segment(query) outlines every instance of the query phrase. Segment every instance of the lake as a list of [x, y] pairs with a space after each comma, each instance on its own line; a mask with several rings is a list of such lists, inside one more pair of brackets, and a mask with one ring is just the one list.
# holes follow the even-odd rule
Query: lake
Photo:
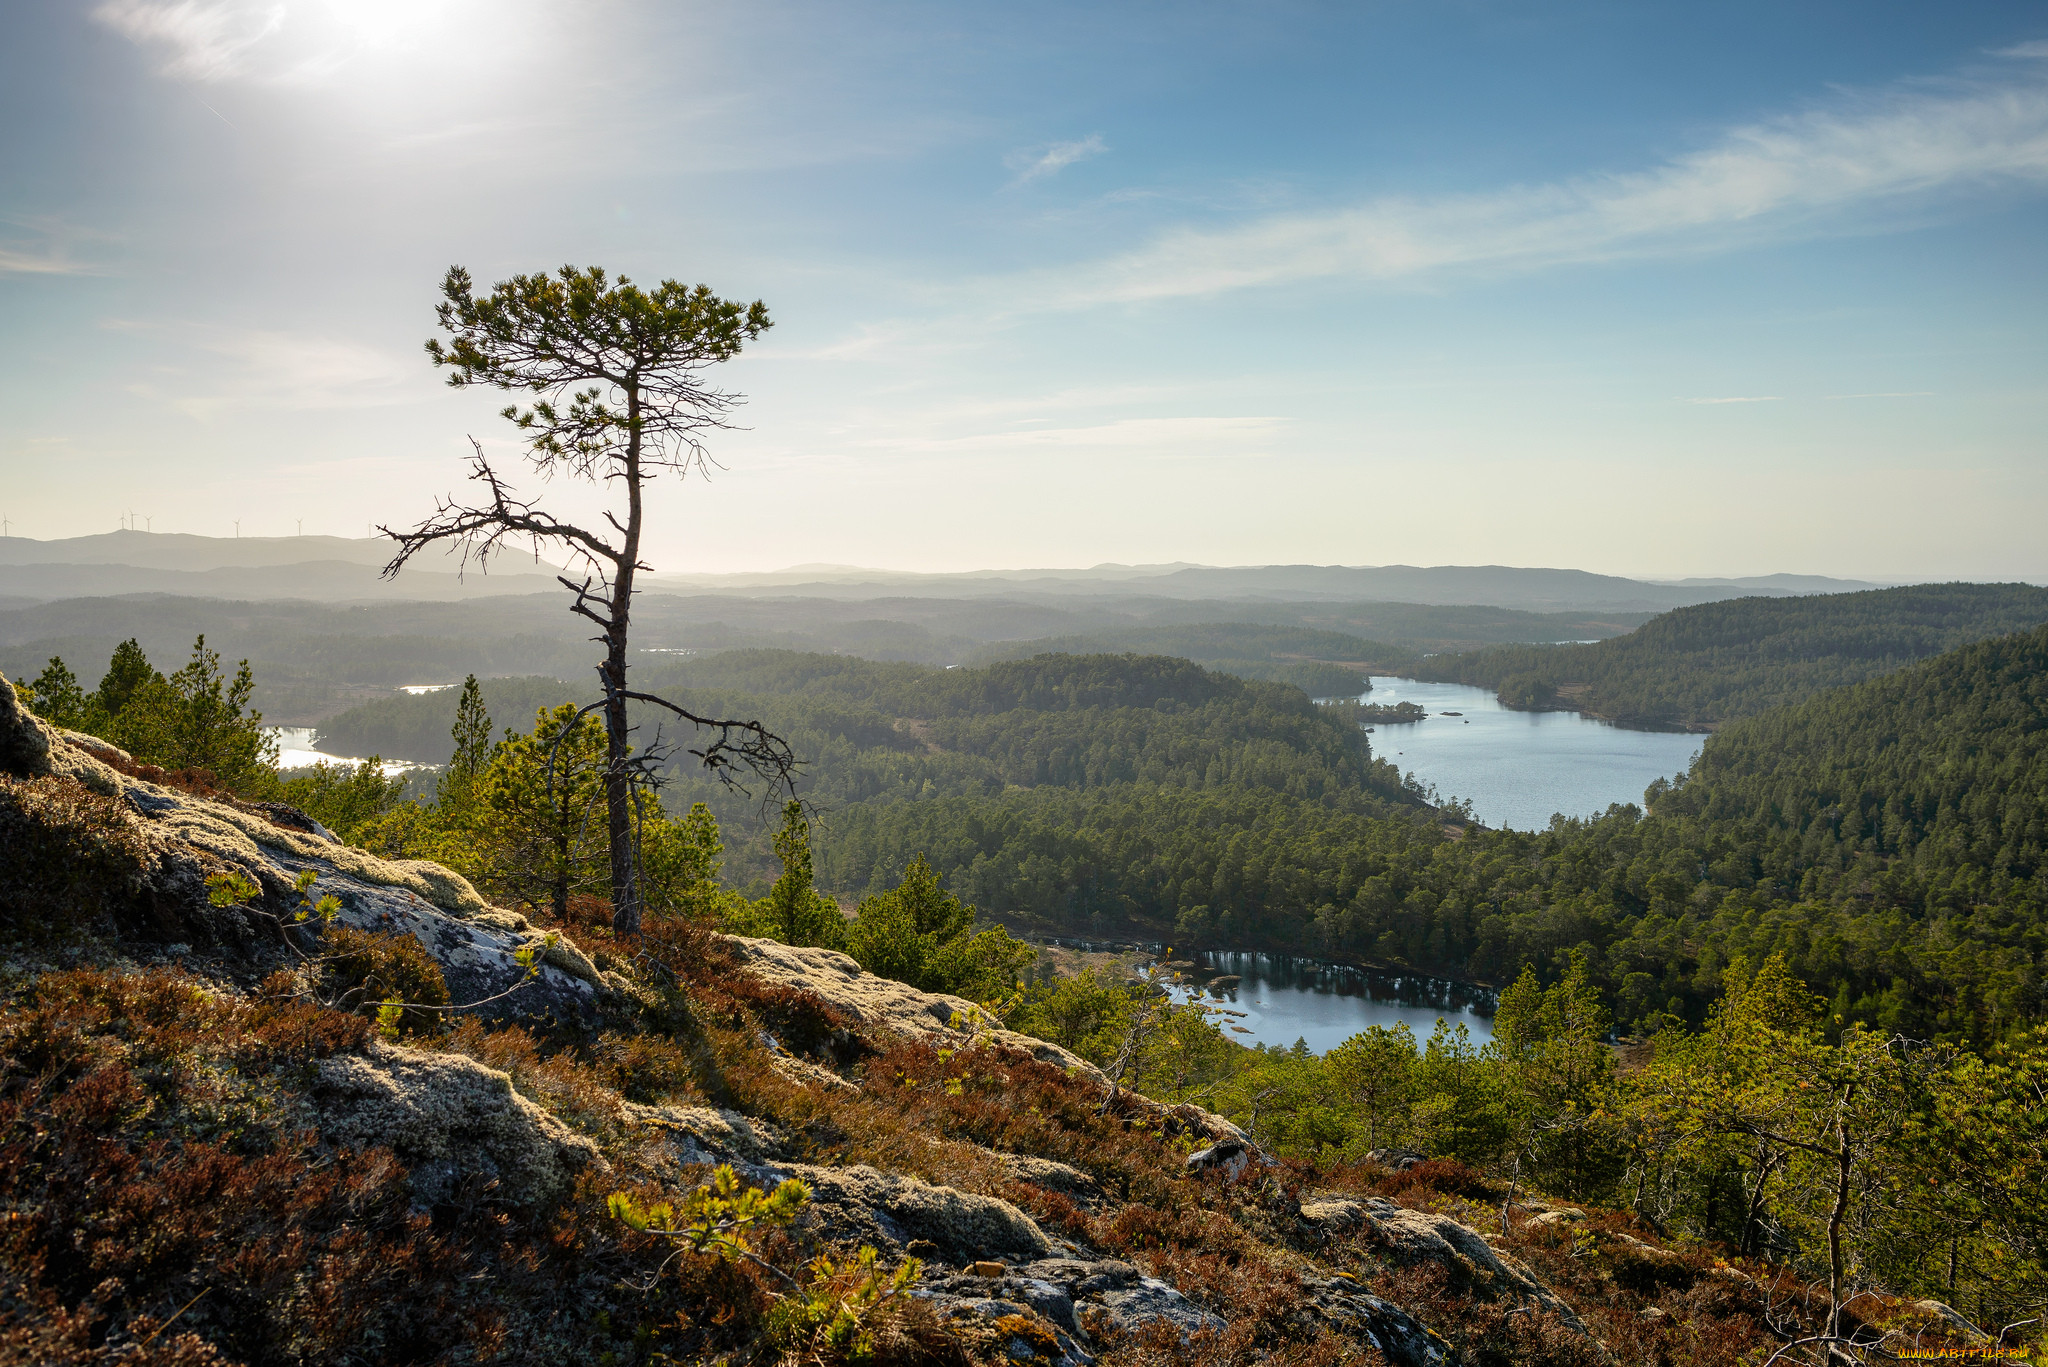
[[1183, 999], [1199, 998], [1227, 1013], [1215, 1018], [1233, 1038], [1245, 1043], [1290, 1046], [1299, 1038], [1320, 1055], [1370, 1025], [1407, 1024], [1419, 1044], [1428, 1038], [1440, 1017], [1453, 1026], [1463, 1023], [1476, 1044], [1489, 1040], [1493, 993], [1425, 976], [1388, 974], [1282, 955], [1236, 952], [1209, 952], [1196, 957], [1197, 969], [1185, 975], [1191, 985], [1177, 993]]
[[[359, 757], [333, 755], [315, 748], [316, 728], [275, 726], [263, 728], [278, 744], [278, 768], [285, 771], [310, 767], [321, 762], [354, 765], [360, 762]], [[386, 761], [379, 768], [388, 777], [425, 766], [403, 761]]]
[[1382, 706], [1413, 701], [1431, 714], [1424, 722], [1373, 726], [1373, 753], [1436, 788], [1441, 797], [1470, 800], [1478, 820], [1489, 827], [1533, 830], [1546, 828], [1554, 812], [1576, 817], [1595, 815], [1613, 803], [1639, 803], [1650, 781], [1684, 772], [1707, 738], [1703, 735], [1632, 730], [1567, 712], [1520, 712], [1503, 707], [1490, 691], [1470, 686], [1376, 676], [1361, 701]]

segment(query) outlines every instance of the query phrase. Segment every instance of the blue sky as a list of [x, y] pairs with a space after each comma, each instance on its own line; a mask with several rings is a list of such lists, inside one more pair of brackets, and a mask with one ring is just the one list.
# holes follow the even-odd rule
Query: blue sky
[[724, 376], [751, 399], [716, 480], [663, 490], [652, 558], [661, 570], [760, 569], [816, 560], [927, 569], [1154, 561], [1547, 564], [1660, 576], [1794, 571], [1903, 579], [2048, 577], [2048, 15], [2036, 4], [713, 5], [446, 0], [13, 0], [0, 77], [0, 517], [38, 538], [110, 530], [131, 509], [162, 531], [337, 534], [416, 517], [460, 478], [468, 433], [513, 453], [487, 400], [445, 390], [420, 353], [441, 271], [459, 261], [482, 280], [574, 261], [766, 299], [778, 326]]

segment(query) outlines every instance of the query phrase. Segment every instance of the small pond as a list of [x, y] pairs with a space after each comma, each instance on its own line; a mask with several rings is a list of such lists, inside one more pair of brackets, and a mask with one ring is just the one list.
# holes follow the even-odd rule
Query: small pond
[[1273, 954], [1223, 951], [1199, 954], [1183, 998], [1197, 996], [1226, 1013], [1216, 1018], [1234, 1038], [1244, 1043], [1289, 1046], [1299, 1038], [1320, 1055], [1372, 1024], [1387, 1028], [1405, 1022], [1419, 1045], [1428, 1038], [1440, 1018], [1453, 1027], [1463, 1023], [1476, 1045], [1490, 1040], [1494, 996], [1490, 991], [1420, 975], [1379, 973], [1353, 967]]

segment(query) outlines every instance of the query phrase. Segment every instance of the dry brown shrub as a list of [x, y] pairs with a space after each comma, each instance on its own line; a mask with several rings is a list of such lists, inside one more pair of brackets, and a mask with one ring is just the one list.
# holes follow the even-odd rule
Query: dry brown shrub
[[324, 933], [320, 963], [324, 998], [336, 1008], [374, 1018], [382, 1003], [393, 1001], [407, 1004], [399, 1017], [398, 1029], [407, 1034], [437, 1033], [445, 1027], [446, 1013], [431, 1008], [447, 1007], [451, 997], [439, 964], [412, 934], [361, 930], [337, 924]]
[[1099, 1328], [1094, 1334], [1103, 1351], [1097, 1359], [1099, 1367], [1158, 1367], [1168, 1363], [1180, 1367], [1314, 1367], [1382, 1367], [1386, 1360], [1376, 1349], [1351, 1343], [1325, 1332], [1303, 1342], [1269, 1343], [1250, 1326], [1232, 1326], [1220, 1333], [1207, 1332], [1184, 1336], [1170, 1324], [1157, 1320], [1134, 1334]]
[[95, 794], [67, 776], [18, 779], [0, 775], [0, 922], [0, 941], [47, 945], [113, 930], [118, 922], [134, 923], [142, 912], [143, 879], [153, 857], [139, 821], [118, 799]]
[[1501, 1189], [1498, 1183], [1475, 1171], [1457, 1159], [1430, 1159], [1401, 1171], [1383, 1174], [1373, 1182], [1373, 1187], [1381, 1196], [1396, 1197], [1409, 1193], [1424, 1194], [1433, 1193], [1482, 1201], [1497, 1199]]

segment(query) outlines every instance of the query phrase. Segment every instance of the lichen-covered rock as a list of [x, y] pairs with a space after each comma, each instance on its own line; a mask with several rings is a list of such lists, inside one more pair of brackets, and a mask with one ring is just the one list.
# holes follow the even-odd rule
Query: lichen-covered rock
[[1573, 1330], [1590, 1334], [1574, 1312], [1521, 1262], [1494, 1249], [1480, 1233], [1444, 1215], [1407, 1209], [1382, 1198], [1367, 1198], [1358, 1207], [1373, 1228], [1380, 1250], [1394, 1261], [1405, 1265], [1428, 1262], [1444, 1267], [1454, 1285], [1463, 1285], [1476, 1294], [1494, 1298], [1506, 1297], [1553, 1313]]
[[312, 1093], [323, 1140], [356, 1149], [387, 1147], [409, 1166], [414, 1196], [427, 1206], [446, 1202], [474, 1177], [497, 1182], [496, 1198], [518, 1205], [542, 1205], [564, 1194], [578, 1172], [599, 1159], [596, 1146], [514, 1091], [509, 1076], [464, 1056], [373, 1045], [366, 1054], [337, 1055], [320, 1061]]
[[[967, 1033], [954, 1028], [953, 1022], [982, 1022], [980, 1007], [959, 996], [922, 992], [903, 983], [868, 973], [848, 955], [824, 948], [793, 946], [772, 940], [726, 935], [722, 939], [748, 973], [767, 982], [811, 992], [838, 1011], [868, 1027], [915, 1037], [941, 1036], [952, 1039], [984, 1037], [1109, 1087], [1109, 1080], [1097, 1067], [1059, 1045], [1009, 1030], [976, 1024]], [[1165, 1106], [1124, 1092], [1125, 1104], [1132, 1110], [1151, 1114], [1166, 1124], [1169, 1133], [1192, 1132], [1212, 1140], [1251, 1146], [1248, 1137], [1231, 1122], [1193, 1105]]]
[[[828, 949], [787, 945], [773, 940], [729, 935], [722, 939], [750, 974], [762, 980], [815, 993], [835, 1009], [866, 1026], [914, 1036], [953, 1032], [954, 1021], [973, 1022], [982, 1017], [979, 1005], [956, 995], [924, 992], [900, 982], [868, 973], [850, 956]], [[994, 1038], [1057, 1066], [1099, 1076], [1095, 1067], [1060, 1046], [997, 1028]]]
[[1230, 1179], [1241, 1177], [1252, 1161], [1252, 1152], [1248, 1143], [1226, 1139], [1189, 1155], [1184, 1161], [1184, 1170], [1191, 1176], [1215, 1173]]
[[926, 1183], [914, 1177], [886, 1174], [866, 1165], [830, 1169], [790, 1163], [779, 1169], [784, 1175], [798, 1177], [811, 1187], [812, 1197], [801, 1219], [810, 1230], [828, 1239], [901, 1252], [916, 1240], [932, 1247], [937, 1258], [957, 1266], [979, 1259], [1027, 1260], [1050, 1257], [1055, 1251], [1051, 1241], [1029, 1216], [1007, 1201]]
[[1144, 1275], [1138, 1268], [1120, 1260], [1061, 1257], [1037, 1260], [990, 1277], [930, 1268], [912, 1293], [930, 1302], [943, 1318], [995, 1322], [1012, 1315], [1031, 1316], [1052, 1326], [1065, 1363], [1082, 1364], [1092, 1361], [1095, 1341], [1088, 1328], [1137, 1334], [1163, 1321], [1185, 1336], [1225, 1329], [1226, 1321], [1188, 1299], [1164, 1281]]
[[48, 772], [48, 756], [51, 740], [50, 731], [22, 705], [10, 681], [0, 674], [0, 771], [19, 777], [37, 776]]
[[1910, 1303], [1906, 1308], [1911, 1315], [1931, 1324], [1946, 1328], [1973, 1345], [1990, 1341], [1990, 1336], [1950, 1306], [1937, 1300], [1922, 1299]]
[[1367, 1218], [1362, 1204], [1356, 1200], [1344, 1198], [1311, 1199], [1301, 1202], [1299, 1217], [1320, 1232], [1331, 1235], [1353, 1232], [1365, 1226]]
[[1133, 1333], [1151, 1324], [1162, 1321], [1171, 1324], [1185, 1336], [1202, 1332], [1219, 1332], [1228, 1326], [1222, 1318], [1192, 1302], [1167, 1283], [1157, 1278], [1144, 1276], [1128, 1286], [1103, 1292], [1098, 1298], [1101, 1318], [1091, 1322], [1112, 1326], [1123, 1332]]
[[[461, 874], [424, 860], [386, 860], [344, 844], [296, 810], [271, 804], [213, 800], [135, 776], [132, 756], [96, 738], [53, 728], [20, 707], [11, 686], [0, 677], [0, 767], [23, 777], [70, 777], [92, 793], [121, 801], [148, 850], [137, 900], [167, 941], [207, 943], [241, 956], [262, 945], [273, 946], [302, 900], [294, 884], [301, 873], [313, 872], [312, 901], [331, 894], [340, 903], [339, 924], [362, 930], [412, 934], [439, 964], [453, 1003], [487, 1019], [596, 1026], [611, 995], [603, 976], [583, 951], [566, 938], [541, 936], [522, 916], [490, 908]], [[263, 897], [246, 909], [212, 907], [205, 880], [232, 870], [261, 888]], [[518, 961], [524, 951], [539, 959], [535, 974]]]
[[1304, 1281], [1304, 1311], [1337, 1333], [1355, 1342], [1375, 1347], [1393, 1367], [1441, 1367], [1453, 1360], [1449, 1344], [1399, 1306], [1373, 1295], [1348, 1278], [1338, 1277], [1321, 1282]]
[[706, 1106], [644, 1105], [626, 1101], [623, 1108], [630, 1122], [657, 1132], [667, 1140], [677, 1161], [685, 1163], [716, 1163], [759, 1164], [780, 1156], [785, 1145], [782, 1137], [769, 1123], [731, 1111]]
[[1014, 1179], [1065, 1195], [1084, 1204], [1099, 1201], [1104, 1195], [1095, 1178], [1067, 1164], [1046, 1158], [1010, 1153], [996, 1155]]

